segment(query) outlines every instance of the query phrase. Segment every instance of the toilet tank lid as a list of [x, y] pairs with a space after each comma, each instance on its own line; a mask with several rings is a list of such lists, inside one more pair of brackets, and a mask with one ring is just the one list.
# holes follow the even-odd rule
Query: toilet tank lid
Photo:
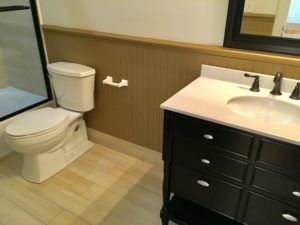
[[52, 63], [47, 65], [47, 68], [50, 74], [53, 73], [54, 73], [67, 76], [82, 77], [90, 76], [95, 74], [95, 69], [92, 68], [84, 65], [74, 63], [66, 62], [55, 62], [57, 63]]

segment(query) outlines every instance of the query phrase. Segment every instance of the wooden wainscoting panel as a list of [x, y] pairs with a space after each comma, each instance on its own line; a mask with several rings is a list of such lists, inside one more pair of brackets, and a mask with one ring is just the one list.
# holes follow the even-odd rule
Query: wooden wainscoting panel
[[275, 19], [275, 15], [271, 14], [253, 13], [244, 13], [242, 20], [241, 33], [246, 34], [262, 35], [267, 36], [272, 36], [272, 33]]
[[[262, 53], [247, 54], [221, 48], [211, 47], [200, 45], [195, 45], [173, 42], [167, 42], [154, 40], [140, 41], [135, 37], [131, 40], [127, 35], [125, 39], [116, 35], [110, 36], [102, 33], [83, 31], [66, 28], [67, 29], [45, 26], [44, 31], [45, 41], [48, 54], [49, 62], [64, 61], [79, 63], [87, 65], [96, 69], [95, 92], [95, 108], [91, 111], [86, 113], [85, 117], [88, 127], [157, 151], [161, 151], [163, 124], [163, 112], [159, 107], [161, 103], [200, 75], [201, 64], [205, 64], [262, 73], [273, 74], [279, 71], [292, 78], [300, 79], [300, 59], [296, 57], [290, 57], [266, 54], [265, 61]], [[124, 88], [116, 88], [102, 84], [102, 80], [108, 75], [113, 77], [115, 83], [126, 78], [129, 82], [129, 86]], [[170, 43], [174, 43], [173, 48]]]

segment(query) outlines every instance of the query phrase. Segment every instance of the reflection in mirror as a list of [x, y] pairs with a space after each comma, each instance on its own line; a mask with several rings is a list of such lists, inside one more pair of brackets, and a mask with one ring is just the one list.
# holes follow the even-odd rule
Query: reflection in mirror
[[267, 36], [283, 37], [300, 39], [300, 0], [263, 0], [265, 1], [257, 0], [246, 0], [245, 2], [241, 28], [241, 33], [245, 34], [249, 34]]

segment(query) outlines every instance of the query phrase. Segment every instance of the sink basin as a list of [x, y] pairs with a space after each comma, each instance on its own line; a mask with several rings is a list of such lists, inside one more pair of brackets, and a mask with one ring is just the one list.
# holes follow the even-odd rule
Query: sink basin
[[259, 122], [287, 125], [296, 125], [294, 124], [300, 125], [300, 107], [296, 105], [283, 101], [267, 97], [243, 96], [235, 97], [230, 99], [227, 103], [228, 107], [233, 111], [247, 118], [249, 118]]

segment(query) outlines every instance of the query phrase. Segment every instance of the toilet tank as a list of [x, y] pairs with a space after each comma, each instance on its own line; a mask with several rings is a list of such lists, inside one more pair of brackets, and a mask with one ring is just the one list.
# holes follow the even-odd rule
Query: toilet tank
[[49, 74], [50, 79], [52, 83], [58, 104], [62, 107], [73, 111], [84, 112], [94, 109], [94, 87], [95, 73], [95, 69], [87, 66], [73, 63], [63, 62], [55, 62], [57, 63], [48, 64], [47, 67]]

